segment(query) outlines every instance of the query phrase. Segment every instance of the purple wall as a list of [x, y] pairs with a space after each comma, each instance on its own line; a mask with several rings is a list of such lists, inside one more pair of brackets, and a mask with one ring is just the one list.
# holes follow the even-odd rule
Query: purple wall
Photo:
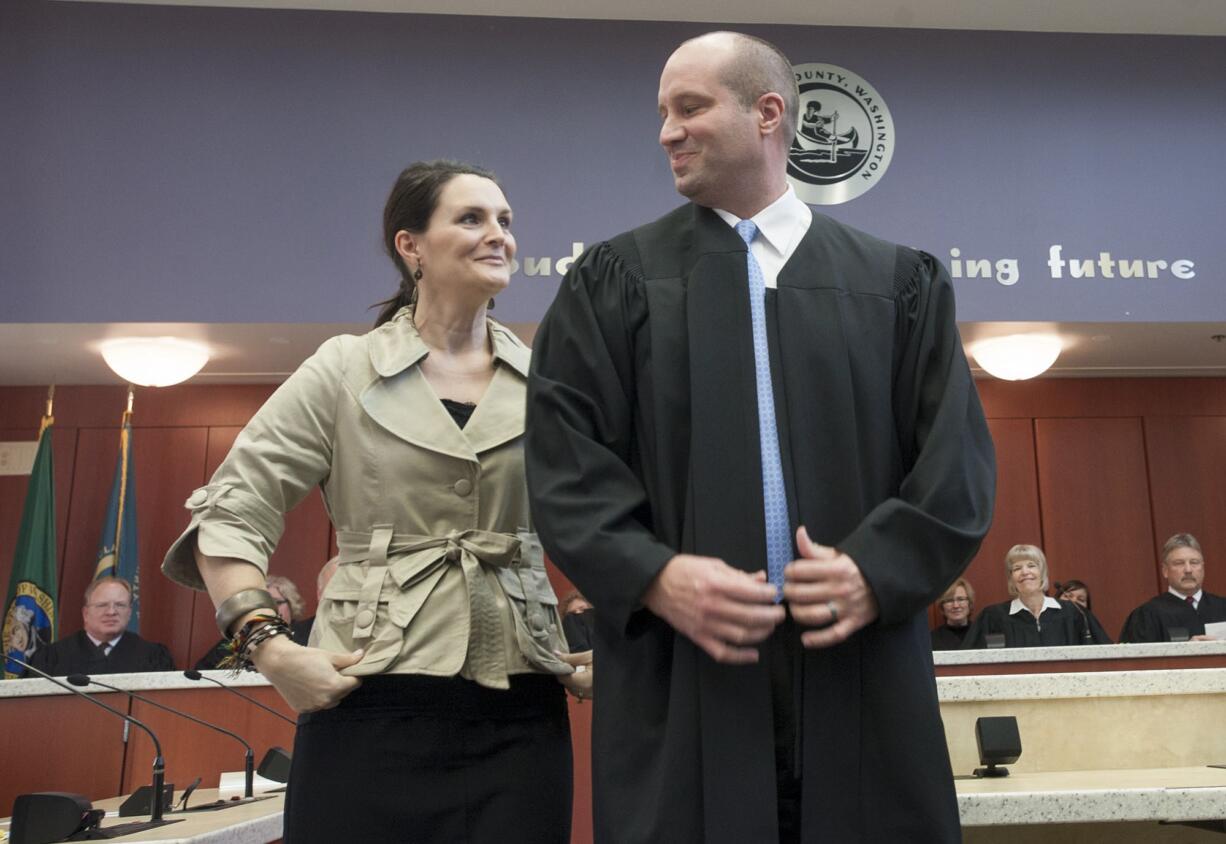
[[[4, 1], [0, 13], [0, 322], [196, 321], [215, 322], [335, 322], [364, 321], [368, 304], [389, 294], [396, 279], [377, 242], [382, 201], [398, 169], [413, 159], [445, 156], [478, 161], [499, 170], [515, 210], [521, 258], [566, 257], [573, 241], [592, 242], [662, 213], [678, 203], [657, 138], [655, 98], [659, 68], [676, 42], [710, 27], [668, 23], [601, 22]], [[796, 63], [827, 62], [857, 71], [879, 90], [893, 113], [898, 140], [890, 170], [873, 191], [825, 212], [871, 232], [925, 248], [947, 263], [953, 246], [966, 258], [1019, 259], [1017, 284], [966, 278], [957, 281], [962, 320], [1173, 321], [1226, 319], [1226, 239], [1222, 235], [1226, 177], [1218, 149], [1226, 132], [1226, 39], [767, 26], [746, 28], [778, 43]], [[1181, 280], [1165, 270], [1150, 279], [1052, 279], [1046, 262], [1051, 244], [1062, 244], [1065, 257], [1192, 260], [1196, 277]], [[528, 277], [522, 269], [498, 307], [500, 317], [518, 322], [539, 319], [556, 289], [558, 275]]]

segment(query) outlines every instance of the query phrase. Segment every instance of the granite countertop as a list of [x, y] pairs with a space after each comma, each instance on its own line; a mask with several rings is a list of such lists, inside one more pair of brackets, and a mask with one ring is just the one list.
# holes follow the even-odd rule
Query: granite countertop
[[[274, 794], [268, 798], [249, 803], [232, 805], [218, 811], [184, 812], [171, 810], [164, 819], [175, 822], [141, 832], [122, 835], [123, 841], [163, 844], [257, 844], [280, 839], [283, 832], [283, 816], [284, 794]], [[106, 810], [107, 814], [101, 825], [103, 830], [133, 822], [145, 821], [147, 817], [117, 817], [117, 810], [124, 797], [93, 801], [93, 807]], [[190, 802], [192, 806], [203, 805], [218, 798], [219, 790], [202, 788], [194, 792]], [[177, 802], [182, 796], [182, 791], [176, 791], [173, 799]], [[8, 820], [0, 821], [0, 828], [8, 828]]]
[[[218, 688], [213, 684], [204, 679], [197, 681], [187, 679], [181, 671], [97, 675], [100, 680], [123, 689], [136, 692], [167, 689], [186, 689], [207, 687]], [[71, 693], [47, 680], [36, 678], [0, 681], [0, 697], [18, 697], [48, 695], [65, 695]], [[213, 678], [233, 687], [268, 686], [268, 681], [258, 672], [244, 672], [233, 678], [227, 670], [201, 671], [202, 676]], [[109, 694], [113, 692], [93, 686], [80, 689], [93, 694]]]
[[1128, 697], [1162, 695], [1226, 694], [1226, 668], [1190, 669], [995, 675], [936, 678], [940, 703], [992, 700]]
[[1226, 655], [1226, 641], [1189, 641], [1157, 643], [986, 649], [937, 651], [933, 654], [935, 666], [1078, 660], [1123, 659]]
[[1226, 819], [1226, 769], [1203, 767], [1016, 773], [1000, 779], [960, 779], [955, 781], [962, 825], [966, 826], [1137, 821], [1176, 821]]

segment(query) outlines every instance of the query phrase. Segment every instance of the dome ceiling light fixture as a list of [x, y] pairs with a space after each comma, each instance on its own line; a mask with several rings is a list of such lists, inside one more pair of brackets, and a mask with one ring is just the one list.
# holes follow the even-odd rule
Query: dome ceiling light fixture
[[209, 360], [210, 352], [204, 345], [167, 336], [161, 337], [127, 338], [107, 340], [100, 345], [101, 354], [109, 367], [127, 382], [143, 386], [164, 387], [184, 382], [200, 371]]
[[971, 354], [979, 365], [990, 374], [998, 379], [1014, 381], [1027, 380], [1038, 376], [1050, 368], [1058, 358], [1063, 346], [1061, 339], [1053, 335], [1033, 335], [1020, 334], [992, 338], [976, 342], [971, 348]]

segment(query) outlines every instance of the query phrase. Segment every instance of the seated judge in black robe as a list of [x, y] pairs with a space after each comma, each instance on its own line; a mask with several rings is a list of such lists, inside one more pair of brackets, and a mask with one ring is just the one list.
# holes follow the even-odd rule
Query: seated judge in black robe
[[949, 587], [938, 602], [938, 608], [944, 619], [944, 623], [931, 631], [932, 650], [955, 650], [960, 648], [969, 629], [974, 607], [974, 589], [966, 579], [960, 577]]
[[1110, 644], [1111, 640], [1092, 613], [1071, 602], [1057, 600], [1044, 594], [1048, 584], [1047, 561], [1041, 549], [1031, 545], [1015, 545], [1005, 557], [1009, 593], [1015, 596], [1013, 600], [985, 607], [966, 635], [962, 647], [968, 649], [987, 647], [987, 636], [994, 634], [1003, 634], [1005, 647], [1063, 646], [1086, 644]]
[[1194, 596], [1194, 606], [1186, 603], [1186, 597], [1168, 592], [1158, 596], [1138, 607], [1128, 616], [1120, 634], [1120, 643], [1152, 643], [1186, 639], [1205, 635], [1205, 623], [1226, 622], [1226, 598], [1202, 591]]
[[1169, 539], [1163, 549], [1162, 572], [1168, 584], [1168, 591], [1150, 600], [1133, 611], [1127, 619], [1121, 632], [1120, 641], [1129, 643], [1166, 642], [1175, 637], [1180, 639], [1205, 636], [1205, 624], [1226, 621], [1226, 598], [1203, 591], [1204, 561], [1199, 543], [1191, 534], [1177, 534]]
[[[131, 616], [132, 606], [132, 590], [127, 581], [120, 578], [104, 577], [93, 581], [86, 590], [83, 611], [83, 629], [35, 651], [29, 662], [33, 667], [58, 677], [73, 674], [108, 674], [174, 670], [173, 660], [165, 645], [147, 641], [126, 629]], [[25, 676], [37, 676], [27, 671]]]
[[[787, 839], [808, 842], [959, 841], [958, 812], [933, 675], [926, 610], [971, 559], [991, 521], [995, 472], [993, 446], [956, 329], [949, 276], [931, 256], [869, 236], [809, 210], [786, 188], [786, 136], [762, 139], [756, 113], [737, 102], [713, 65], [728, 54], [726, 34], [682, 45], [672, 58], [706, 62], [696, 75], [714, 104], [688, 110], [662, 78], [668, 139], [685, 137], [680, 121], [704, 122], [709, 146], [737, 148], [737, 156], [675, 154], [677, 168], [699, 167], [709, 178], [681, 191], [694, 202], [590, 249], [571, 266], [535, 339], [529, 392], [526, 458], [534, 521], [550, 557], [592, 602], [599, 679], [592, 743], [596, 839], [624, 844], [739, 844], [780, 841], [787, 820], [797, 820]], [[876, 618], [825, 647], [803, 648], [799, 626], [783, 621], [749, 664], [722, 662], [643, 603], [669, 565], [703, 566], [743, 585], [768, 567], [747, 245], [721, 213], [739, 204], [700, 191], [738, 191], [759, 178], [778, 191], [749, 213], [761, 232], [773, 228], [789, 246], [763, 293], [775, 416], [791, 538], [802, 524], [813, 540], [849, 556], [875, 602]], [[785, 60], [780, 89], [794, 91], [794, 75]]]
[[[173, 659], [165, 645], [145, 640], [136, 633], [125, 632], [110, 650], [104, 654], [104, 646], [95, 645], [83, 629], [36, 651], [30, 661], [32, 666], [54, 676], [64, 676], [72, 674], [108, 674], [165, 671], [175, 670]], [[25, 676], [36, 676], [31, 671]]]

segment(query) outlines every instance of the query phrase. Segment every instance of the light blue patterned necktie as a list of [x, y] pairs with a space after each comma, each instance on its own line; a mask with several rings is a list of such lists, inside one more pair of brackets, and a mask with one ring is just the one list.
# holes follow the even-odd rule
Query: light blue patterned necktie
[[768, 580], [779, 589], [776, 600], [782, 599], [783, 569], [792, 560], [792, 547], [786, 493], [780, 456], [769, 354], [765, 309], [765, 285], [761, 267], [749, 247], [757, 234], [757, 225], [751, 220], [742, 220], [734, 228], [747, 245], [748, 290], [750, 302], [755, 363], [756, 387], [762, 469], [763, 500], [765, 520]]

